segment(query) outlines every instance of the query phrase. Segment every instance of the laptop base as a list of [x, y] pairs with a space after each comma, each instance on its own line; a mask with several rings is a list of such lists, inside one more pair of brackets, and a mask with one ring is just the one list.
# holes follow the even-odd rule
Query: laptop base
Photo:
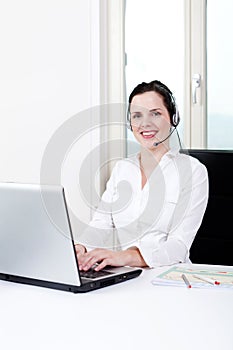
[[48, 281], [18, 276], [11, 275], [2, 273], [0, 273], [0, 280], [18, 283], [31, 285], [64, 291], [76, 293], [83, 293], [102, 288], [112, 285], [121, 283], [139, 276], [143, 271], [140, 269], [134, 269], [129, 272], [116, 275], [110, 278], [104, 278], [96, 280], [83, 280], [81, 286], [77, 286]]

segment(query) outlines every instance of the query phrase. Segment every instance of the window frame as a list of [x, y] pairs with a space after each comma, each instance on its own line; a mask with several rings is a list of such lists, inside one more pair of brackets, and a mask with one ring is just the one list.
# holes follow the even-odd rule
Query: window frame
[[[207, 79], [206, 39], [206, 10], [207, 0], [187, 0], [184, 2], [185, 10], [185, 55], [186, 59], [185, 74], [185, 101], [184, 105], [185, 115], [185, 145], [190, 148], [196, 148], [203, 149], [207, 148], [207, 95], [206, 91]], [[201, 80], [200, 87], [196, 89], [196, 96], [197, 102], [193, 104], [193, 96], [192, 79], [195, 74], [200, 74]]]

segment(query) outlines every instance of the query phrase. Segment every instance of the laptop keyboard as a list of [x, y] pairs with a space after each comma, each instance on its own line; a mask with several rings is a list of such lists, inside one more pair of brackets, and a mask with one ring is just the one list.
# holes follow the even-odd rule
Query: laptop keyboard
[[93, 279], [101, 277], [107, 276], [112, 274], [113, 273], [105, 270], [95, 271], [94, 269], [90, 269], [87, 271], [80, 271], [80, 276], [86, 278]]

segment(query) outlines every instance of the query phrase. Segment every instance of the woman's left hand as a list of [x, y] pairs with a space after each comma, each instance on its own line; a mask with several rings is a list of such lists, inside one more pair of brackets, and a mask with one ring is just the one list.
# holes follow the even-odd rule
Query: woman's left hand
[[147, 266], [141, 255], [137, 247], [125, 250], [121, 251], [112, 251], [107, 249], [97, 248], [89, 252], [85, 253], [80, 257], [79, 262], [79, 266], [80, 270], [88, 271], [94, 264], [99, 263], [95, 268], [96, 272], [102, 269], [108, 265], [117, 267], [122, 266]]

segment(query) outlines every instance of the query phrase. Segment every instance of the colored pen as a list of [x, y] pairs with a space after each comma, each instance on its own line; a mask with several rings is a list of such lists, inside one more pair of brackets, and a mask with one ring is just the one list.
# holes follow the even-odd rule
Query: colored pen
[[181, 276], [187, 287], [187, 288], [191, 288], [192, 287], [187, 277], [185, 276], [187, 275], [182, 274]]
[[195, 275], [194, 273], [193, 277], [194, 277], [201, 280], [214, 285], [220, 285], [220, 282], [216, 280], [214, 280], [210, 278], [204, 277], [199, 275]]

